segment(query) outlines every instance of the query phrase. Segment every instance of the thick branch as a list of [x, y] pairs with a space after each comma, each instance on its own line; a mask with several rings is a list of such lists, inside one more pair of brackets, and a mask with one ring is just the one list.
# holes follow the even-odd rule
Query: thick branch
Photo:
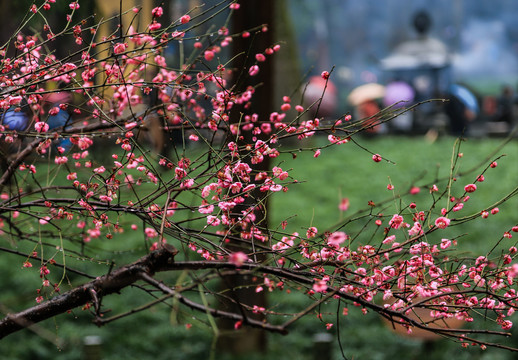
[[[204, 312], [209, 311], [212, 316], [227, 318], [236, 321], [241, 320], [253, 327], [257, 327], [284, 334], [289, 326], [301, 316], [296, 316], [294, 320], [289, 320], [284, 324], [277, 326], [251, 319], [244, 319], [242, 315], [204, 307], [184, 297], [179, 293], [152, 278], [154, 273], [162, 271], [212, 269], [225, 269], [236, 270], [242, 273], [253, 273], [258, 272], [270, 274], [305, 285], [311, 285], [314, 281], [312, 277], [303, 272], [251, 263], [242, 264], [239, 268], [234, 263], [213, 261], [195, 261], [173, 262], [177, 250], [169, 244], [165, 247], [143, 257], [135, 263], [120, 268], [109, 274], [87, 283], [48, 301], [16, 314], [10, 314], [0, 321], [0, 339], [12, 333], [49, 318], [90, 302], [96, 303], [100, 297], [117, 292], [139, 280], [144, 280], [159, 289], [166, 294], [177, 298], [185, 305], [193, 309]], [[343, 293], [329, 286], [327, 297], [336, 296], [359, 303], [363, 306], [371, 309], [393, 322], [404, 324], [450, 337], [458, 336], [458, 333], [469, 334], [481, 333], [508, 336], [508, 333], [485, 330], [439, 328], [431, 327], [407, 316], [403, 313], [376, 304], [365, 300], [360, 296]], [[298, 315], [302, 315], [314, 307], [313, 304]]]
[[21, 163], [22, 163], [24, 159], [32, 153], [35, 148], [39, 145], [42, 140], [40, 139], [35, 139], [25, 147], [23, 151], [21, 151], [15, 159], [11, 162], [6, 170], [0, 179], [0, 190], [6, 184]]
[[40, 304], [16, 314], [8, 314], [0, 323], [0, 339], [12, 333], [44, 320], [48, 319], [72, 309], [85, 304], [93, 300], [92, 293], [99, 297], [117, 292], [141, 279], [141, 274], [148, 274], [152, 275], [156, 272], [165, 270], [173, 263], [177, 250], [173, 247], [169, 245], [143, 257], [136, 262], [118, 269], [108, 274]]

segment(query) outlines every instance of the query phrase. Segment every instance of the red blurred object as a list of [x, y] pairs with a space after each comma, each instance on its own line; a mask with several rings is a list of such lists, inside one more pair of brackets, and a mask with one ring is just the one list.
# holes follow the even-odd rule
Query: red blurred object
[[[314, 104], [310, 110], [313, 117], [328, 117], [333, 115], [337, 106], [337, 89], [332, 81], [323, 79], [321, 76], [314, 76], [309, 78], [309, 82], [304, 94], [304, 101], [306, 106], [310, 106]], [[318, 114], [316, 114], [318, 105], [318, 101], [322, 96], [322, 101], [318, 110]], [[327, 81], [327, 87], [325, 86]]]
[[67, 104], [71, 103], [73, 99], [73, 95], [70, 92], [66, 91], [57, 91], [59, 92], [54, 92], [43, 95], [43, 99], [46, 103], [55, 104]]

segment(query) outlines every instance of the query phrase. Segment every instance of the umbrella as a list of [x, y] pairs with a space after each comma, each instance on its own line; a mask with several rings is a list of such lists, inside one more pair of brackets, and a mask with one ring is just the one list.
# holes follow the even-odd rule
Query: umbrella
[[383, 105], [388, 106], [395, 104], [394, 106], [399, 108], [404, 106], [406, 104], [403, 102], [412, 102], [415, 97], [415, 93], [412, 87], [408, 83], [401, 81], [395, 81], [388, 84], [385, 89], [385, 95], [383, 99]]
[[348, 101], [355, 106], [359, 105], [367, 101], [376, 99], [383, 98], [385, 94], [385, 86], [375, 83], [368, 83], [363, 85], [362, 85], [355, 88], [351, 91], [348, 97]]
[[478, 102], [474, 94], [465, 87], [457, 84], [452, 84], [449, 88], [449, 93], [460, 101], [471, 111], [476, 114], [478, 114], [479, 110]]

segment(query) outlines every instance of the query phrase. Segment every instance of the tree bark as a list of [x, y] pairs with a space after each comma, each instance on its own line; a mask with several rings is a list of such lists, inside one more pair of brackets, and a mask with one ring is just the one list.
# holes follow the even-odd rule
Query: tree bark
[[[236, 37], [232, 43], [232, 56], [240, 55], [232, 65], [237, 76], [234, 91], [238, 93], [244, 91], [246, 86], [256, 86], [253, 100], [250, 107], [246, 109], [233, 110], [230, 116], [231, 123], [238, 123], [241, 119], [243, 113], [258, 115], [259, 121], [268, 121], [271, 112], [274, 108], [274, 60], [270, 58], [260, 64], [259, 74], [251, 78], [248, 77], [248, 69], [256, 63], [255, 54], [262, 53], [268, 48], [274, 46], [275, 7], [274, 0], [248, 0], [240, 3], [242, 7], [234, 13], [232, 33], [238, 33], [257, 27], [266, 26], [268, 31], [259, 30], [252, 34], [250, 38]], [[264, 315], [247, 310], [241, 305], [266, 307], [266, 292], [256, 293], [255, 288], [262, 282], [262, 278], [245, 275], [233, 275], [222, 278], [222, 286], [228, 290], [230, 300], [223, 302], [222, 309], [227, 311], [244, 314], [246, 319], [250, 318], [259, 321], [264, 321]], [[260, 352], [266, 350], [266, 333], [261, 329], [249, 327], [244, 323], [240, 329], [236, 330], [234, 321], [227, 319], [221, 319], [220, 325], [223, 330], [218, 339], [218, 349], [234, 353]], [[262, 193], [256, 191], [251, 194], [251, 201], [246, 202], [236, 209], [237, 216], [241, 216], [240, 211], [245, 210], [250, 206], [255, 206], [255, 212], [257, 227], [264, 232], [268, 228], [267, 209], [267, 200]], [[270, 170], [270, 162], [268, 158], [258, 164], [252, 164], [249, 158], [242, 158], [252, 169], [252, 174]], [[238, 143], [240, 148], [254, 143], [250, 130], [242, 133], [243, 137]], [[251, 242], [248, 249], [243, 248], [243, 243], [231, 243], [227, 247], [233, 251], [252, 252], [253, 247]], [[258, 208], [257, 203], [263, 204]]]

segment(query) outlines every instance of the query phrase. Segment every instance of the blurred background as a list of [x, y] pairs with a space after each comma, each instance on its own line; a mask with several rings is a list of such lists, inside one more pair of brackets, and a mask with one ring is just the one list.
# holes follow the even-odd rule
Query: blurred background
[[429, 14], [431, 24], [427, 35], [438, 40], [443, 44], [452, 68], [452, 80], [464, 82], [472, 86], [479, 91], [488, 94], [497, 94], [502, 84], [516, 85], [518, 74], [518, 29], [515, 20], [518, 15], [518, 2], [510, 0], [497, 0], [489, 2], [482, 0], [389, 0], [382, 3], [372, 0], [322, 0], [317, 2], [310, 0], [289, 0], [289, 10], [292, 17], [302, 62], [304, 68], [315, 66], [316, 70], [329, 69], [332, 65], [336, 65], [336, 80], [341, 88], [348, 89], [366, 82], [386, 80], [386, 75], [383, 70], [383, 60], [392, 54], [395, 49], [404, 42], [421, 38], [414, 27], [414, 16], [421, 11]]
[[[518, 82], [518, 28], [513, 21], [518, 17], [518, 2], [510, 0], [495, 0], [490, 2], [483, 0], [388, 0], [381, 3], [374, 0], [280, 0], [272, 2], [271, 16], [267, 21], [275, 33], [274, 40], [283, 45], [283, 52], [276, 57], [275, 98], [280, 100], [306, 81], [311, 85], [305, 90], [306, 105], [322, 94], [322, 82], [318, 78], [322, 70], [333, 71], [320, 116], [335, 117], [348, 113], [361, 117], [370, 116], [373, 112], [400, 100], [407, 100], [400, 106], [407, 106], [433, 98], [455, 98], [449, 109], [437, 103], [421, 105], [415, 112], [375, 131], [414, 134], [430, 131], [477, 136], [509, 134], [515, 123], [516, 93]], [[123, 9], [141, 5], [143, 14], [148, 17], [153, 6], [163, 5], [165, 13], [164, 19], [177, 19], [195, 6], [218, 4], [218, 0], [172, 0], [168, 1], [148, 0], [123, 0]], [[5, 43], [17, 28], [32, 1], [26, 0], [15, 2], [0, 2], [0, 13], [4, 14], [0, 27], [0, 42]], [[105, 18], [119, 11], [119, 0], [81, 2], [79, 17]], [[68, 8], [68, 2], [57, 2], [48, 13], [50, 23], [64, 23]], [[361, 85], [373, 83], [383, 85], [374, 93], [364, 90], [358, 99], [350, 99], [351, 92]], [[166, 53], [170, 64], [174, 64], [180, 52], [171, 45]], [[64, 55], [72, 45], [56, 47], [56, 55]], [[243, 22], [253, 22], [254, 14], [242, 14]], [[41, 27], [42, 18], [30, 24], [36, 30]], [[221, 21], [226, 14], [222, 14], [214, 21]], [[461, 119], [458, 123], [453, 123], [452, 118]], [[363, 104], [368, 99], [376, 102]], [[465, 114], [467, 108], [471, 113]]]
[[[335, 112], [347, 111], [347, 97], [354, 88], [367, 83], [379, 83], [386, 86], [396, 81], [408, 85], [406, 89], [394, 87], [383, 105], [388, 105], [400, 95], [410, 101], [406, 105], [432, 98], [451, 98], [455, 90], [450, 86], [460, 84], [476, 97], [475, 118], [479, 121], [472, 124], [471, 135], [504, 134], [511, 130], [514, 120], [515, 95], [518, 76], [518, 28], [514, 20], [518, 14], [518, 3], [510, 0], [498, 0], [489, 2], [481, 0], [436, 0], [432, 1], [390, 0], [382, 3], [371, 0], [324, 0], [320, 1], [302, 0], [289, 0], [289, 11], [292, 21], [302, 69], [309, 69], [314, 76], [335, 66], [332, 81], [337, 88]], [[421, 108], [412, 123], [401, 121], [398, 131], [413, 132], [427, 131], [432, 127], [447, 127], [448, 119], [437, 117], [441, 110], [428, 103]], [[459, 131], [455, 128], [452, 133], [459, 136]]]

